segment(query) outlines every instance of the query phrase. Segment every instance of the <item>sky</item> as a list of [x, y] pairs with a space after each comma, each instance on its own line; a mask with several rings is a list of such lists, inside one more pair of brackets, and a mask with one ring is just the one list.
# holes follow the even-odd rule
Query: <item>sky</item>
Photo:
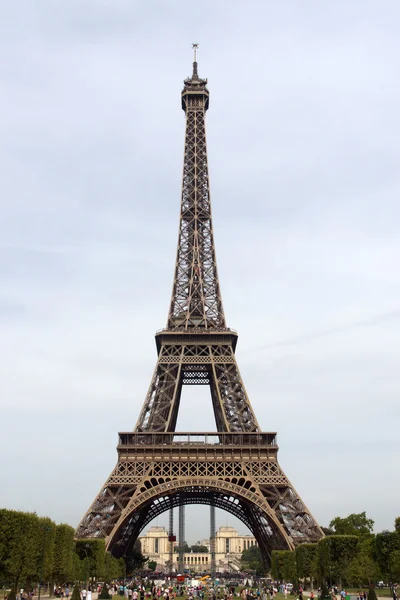
[[[400, 5], [398, 0], [275, 1], [91, 0], [3, 0], [0, 7], [0, 506], [31, 511], [77, 526], [116, 463], [117, 432], [133, 430], [157, 359], [153, 333], [166, 325], [176, 251], [185, 123], [179, 100], [184, 78], [191, 74], [192, 42], [199, 42], [199, 75], [208, 78], [210, 109], [207, 115], [207, 135], [216, 250], [227, 324], [239, 332], [237, 360], [261, 429], [278, 432], [280, 464], [318, 522], [326, 527], [332, 518], [364, 511], [375, 521], [375, 530], [392, 529], [400, 504], [400, 280], [399, 275], [400, 247], [400, 112]], [[189, 431], [215, 430], [208, 389], [187, 387], [183, 394], [177, 429]], [[207, 536], [207, 507], [187, 508], [187, 537], [190, 543]], [[246, 527], [219, 511], [216, 524]]]

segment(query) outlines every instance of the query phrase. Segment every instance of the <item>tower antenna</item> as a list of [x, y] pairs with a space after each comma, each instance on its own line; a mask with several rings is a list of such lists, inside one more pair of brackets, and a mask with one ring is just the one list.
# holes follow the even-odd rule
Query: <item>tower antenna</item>
[[197, 50], [199, 45], [198, 43], [194, 43], [193, 42], [192, 47], [194, 51], [194, 62], [197, 62]]

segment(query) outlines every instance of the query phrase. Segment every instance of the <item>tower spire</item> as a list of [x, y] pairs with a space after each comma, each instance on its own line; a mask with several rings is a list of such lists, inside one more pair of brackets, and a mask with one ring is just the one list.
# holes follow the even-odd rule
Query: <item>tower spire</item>
[[193, 76], [184, 81], [184, 88], [181, 95], [182, 107], [186, 115], [186, 126], [184, 164], [182, 187], [180, 228], [174, 281], [167, 328], [186, 330], [196, 328], [207, 329], [220, 329], [226, 327], [217, 270], [211, 212], [205, 124], [205, 114], [209, 106], [209, 92], [206, 86], [208, 80], [199, 78], [197, 71], [197, 44], [193, 44], [194, 53]]
[[194, 53], [193, 70], [192, 79], [198, 79], [198, 72], [197, 55], [197, 51], [199, 44], [197, 43], [193, 43], [192, 46]]

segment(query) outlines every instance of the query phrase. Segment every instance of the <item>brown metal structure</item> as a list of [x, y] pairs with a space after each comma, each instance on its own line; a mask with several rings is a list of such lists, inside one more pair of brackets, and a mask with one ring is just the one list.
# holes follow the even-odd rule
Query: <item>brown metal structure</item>
[[[323, 533], [278, 464], [276, 433], [262, 433], [250, 403], [235, 358], [237, 334], [226, 325], [217, 270], [211, 212], [205, 125], [205, 117], [209, 104], [208, 82], [197, 75], [196, 45], [192, 76], [185, 80], [182, 95], [182, 107], [186, 115], [186, 132], [179, 235], [174, 281], [167, 327], [156, 334], [158, 358], [151, 384], [134, 431], [119, 434], [118, 463], [77, 529], [77, 538], [105, 538], [108, 550], [117, 556], [127, 554], [144, 527], [159, 514], [174, 507], [192, 503], [207, 504], [224, 509], [241, 519], [256, 537], [267, 564], [273, 549], [293, 549], [297, 544], [321, 539]], [[209, 385], [218, 433], [175, 433], [182, 387], [186, 384]]]

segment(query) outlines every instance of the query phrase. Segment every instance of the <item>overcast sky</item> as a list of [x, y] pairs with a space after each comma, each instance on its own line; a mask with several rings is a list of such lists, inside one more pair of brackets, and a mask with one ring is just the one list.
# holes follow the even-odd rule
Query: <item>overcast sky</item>
[[[191, 42], [199, 42], [199, 75], [208, 78], [211, 97], [207, 125], [212, 202], [220, 280], [228, 325], [239, 331], [237, 358], [258, 421], [264, 431], [278, 431], [280, 464], [320, 524], [326, 526], [333, 517], [366, 510], [378, 530], [391, 527], [400, 510], [400, 275], [400, 146], [400, 3], [396, 0], [175, 1], [95, 0], [2, 0], [0, 8], [0, 402], [0, 506], [30, 510], [76, 526], [115, 464], [117, 432], [134, 428], [157, 359], [153, 334], [166, 323], [176, 253], [185, 121], [180, 105], [181, 81], [191, 73]], [[207, 388], [184, 388], [178, 430], [215, 430]], [[206, 508], [192, 507], [188, 512], [187, 539], [191, 541], [207, 536]], [[219, 512], [217, 526], [236, 523], [233, 518]]]

